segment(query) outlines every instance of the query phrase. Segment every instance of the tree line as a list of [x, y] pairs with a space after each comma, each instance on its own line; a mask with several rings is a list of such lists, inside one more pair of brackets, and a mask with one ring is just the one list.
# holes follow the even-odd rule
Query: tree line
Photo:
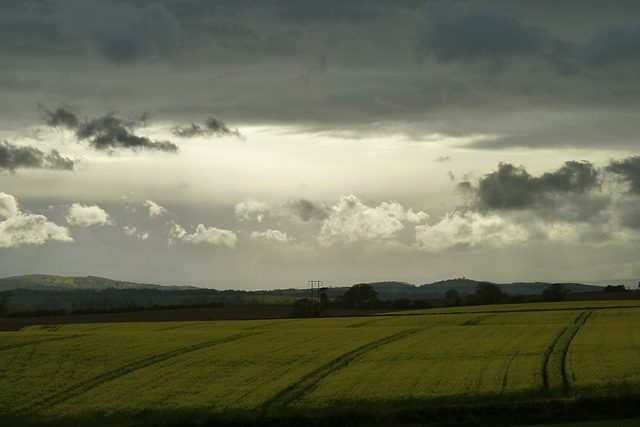
[[[343, 295], [330, 300], [321, 288], [317, 298], [304, 298], [293, 302], [292, 317], [318, 317], [326, 315], [328, 309], [337, 308], [360, 309], [423, 309], [432, 307], [432, 302], [426, 299], [420, 300], [412, 300], [405, 298], [394, 300], [380, 300], [375, 290], [370, 284], [360, 283], [353, 286]], [[484, 305], [528, 302], [522, 295], [511, 296], [501, 290], [500, 285], [490, 282], [479, 282], [475, 288], [475, 293], [462, 297], [456, 289], [450, 289], [445, 294], [447, 306], [478, 305]], [[561, 283], [554, 283], [542, 292], [538, 300], [552, 302], [562, 301], [569, 292]], [[608, 292], [625, 290], [624, 286], [620, 287], [606, 287], [603, 291]]]

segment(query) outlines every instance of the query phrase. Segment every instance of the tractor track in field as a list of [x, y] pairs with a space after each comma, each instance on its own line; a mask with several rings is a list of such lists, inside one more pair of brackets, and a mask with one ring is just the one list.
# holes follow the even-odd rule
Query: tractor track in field
[[289, 323], [294, 322], [299, 319], [280, 319], [270, 322], [262, 322], [258, 325], [250, 326], [242, 328], [242, 330], [247, 330], [245, 331], [253, 330], [257, 330], [274, 326], [276, 326]]
[[544, 395], [548, 393], [550, 389], [549, 380], [549, 365], [552, 354], [558, 342], [564, 335], [568, 328], [569, 327], [564, 327], [556, 337], [553, 342], [549, 345], [545, 351], [542, 367], [543, 391]]
[[89, 391], [105, 383], [136, 371], [181, 355], [217, 345], [260, 334], [258, 333], [243, 333], [200, 343], [185, 347], [180, 348], [166, 353], [159, 354], [142, 359], [92, 377], [82, 382], [71, 385], [61, 390], [55, 392], [41, 399], [29, 403], [11, 411], [16, 414], [35, 413], [45, 410]]
[[[578, 332], [580, 328], [584, 325], [591, 315], [593, 311], [589, 310], [580, 313], [575, 319], [572, 325], [567, 326], [558, 334], [554, 340], [546, 350], [542, 367], [543, 387], [543, 392], [545, 395], [554, 394], [560, 394], [566, 398], [570, 393], [570, 383], [569, 376], [566, 370], [566, 361], [567, 355], [571, 342]], [[555, 381], [554, 377], [561, 378], [561, 383]]]
[[265, 402], [262, 406], [262, 414], [273, 408], [285, 408], [290, 404], [309, 392], [316, 386], [318, 382], [332, 373], [338, 371], [346, 366], [352, 361], [370, 351], [382, 346], [399, 340], [422, 330], [421, 328], [413, 328], [396, 333], [369, 343], [343, 354], [314, 370], [303, 376], [297, 381], [286, 387]]
[[34, 345], [47, 342], [67, 340], [82, 337], [87, 334], [75, 334], [71, 335], [59, 336], [41, 339], [25, 342], [11, 344], [0, 346], [0, 351], [8, 350], [31, 345]]
[[483, 314], [475, 317], [462, 323], [461, 326], [474, 326], [479, 324], [483, 321], [495, 316], [495, 314]]
[[505, 366], [505, 371], [503, 377], [501, 389], [500, 393], [503, 394], [507, 389], [508, 379], [509, 375], [509, 371], [514, 360], [519, 356], [521, 348], [526, 344], [523, 340], [518, 346], [513, 354], [509, 360], [506, 367]]
[[574, 324], [576, 325], [572, 330], [570, 336], [569, 336], [565, 346], [562, 348], [561, 369], [563, 381], [563, 394], [565, 397], [569, 395], [570, 389], [570, 385], [569, 376], [566, 370], [566, 362], [568, 350], [571, 343], [581, 327], [584, 325], [591, 315], [593, 311], [585, 311], [579, 316], [575, 319]]
[[357, 328], [365, 326], [369, 326], [375, 323], [377, 323], [385, 320], [385, 318], [381, 316], [380, 317], [380, 318], [371, 319], [356, 323], [349, 325], [345, 326], [348, 328]]

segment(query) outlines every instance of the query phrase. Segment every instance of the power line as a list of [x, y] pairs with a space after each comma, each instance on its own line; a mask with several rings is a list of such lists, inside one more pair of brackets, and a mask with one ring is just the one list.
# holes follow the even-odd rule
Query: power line
[[312, 299], [316, 297], [314, 294], [314, 285], [317, 289], [317, 299], [320, 303], [320, 288], [322, 287], [323, 283], [322, 281], [318, 280], [309, 280], [308, 283], [311, 289], [311, 297]]

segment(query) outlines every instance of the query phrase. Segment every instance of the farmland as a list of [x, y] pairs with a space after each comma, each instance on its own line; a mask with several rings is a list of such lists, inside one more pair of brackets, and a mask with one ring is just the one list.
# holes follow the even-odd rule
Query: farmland
[[16, 332], [0, 332], [0, 420], [23, 425], [46, 423], [77, 425], [91, 420], [91, 424], [118, 425], [184, 424], [185, 420], [202, 424], [229, 423], [295, 424], [312, 420], [316, 424], [405, 424], [429, 422], [481, 423], [489, 417], [495, 423], [523, 423], [638, 416], [637, 401], [640, 391], [640, 301], [598, 301], [470, 307], [394, 313], [390, 315], [339, 318], [46, 325], [30, 326]]

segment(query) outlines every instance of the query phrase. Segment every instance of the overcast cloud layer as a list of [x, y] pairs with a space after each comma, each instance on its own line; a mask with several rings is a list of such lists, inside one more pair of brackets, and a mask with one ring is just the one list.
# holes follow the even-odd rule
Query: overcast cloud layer
[[640, 3], [634, 0], [594, 1], [363, 1], [236, 0], [196, 1], [29, 0], [0, 3], [0, 194], [0, 265], [4, 276], [33, 273], [103, 276], [134, 281], [249, 289], [306, 286], [308, 280], [323, 280], [328, 287], [383, 280], [399, 280], [419, 284], [459, 276], [495, 281], [580, 281], [624, 279], [637, 283], [640, 271], [640, 153], [638, 138], [640, 131]]

